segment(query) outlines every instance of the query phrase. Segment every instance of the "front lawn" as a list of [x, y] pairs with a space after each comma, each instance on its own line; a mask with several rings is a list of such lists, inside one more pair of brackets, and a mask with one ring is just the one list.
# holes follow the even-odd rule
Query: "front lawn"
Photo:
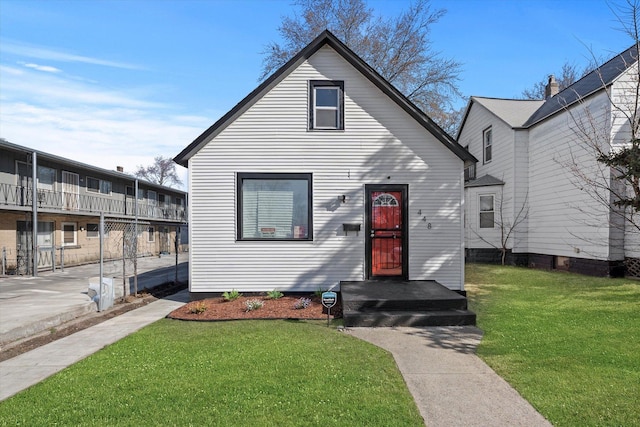
[[391, 355], [382, 349], [326, 327], [324, 322], [271, 321], [187, 322], [164, 319], [120, 341], [0, 404], [0, 425], [93, 425], [97, 426], [140, 425], [296, 426], [354, 425], [383, 426], [418, 426], [425, 425]]
[[605, 279], [558, 272], [546, 272], [521, 268], [470, 264], [466, 270], [466, 287], [470, 301], [470, 308], [478, 313], [478, 326], [486, 333], [478, 350], [479, 356], [512, 385], [548, 419], [556, 426], [640, 426], [640, 282], [627, 279]]

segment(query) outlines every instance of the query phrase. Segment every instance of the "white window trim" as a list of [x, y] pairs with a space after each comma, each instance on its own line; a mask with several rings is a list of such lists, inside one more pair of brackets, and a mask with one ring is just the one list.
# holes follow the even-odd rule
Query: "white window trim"
[[[329, 131], [334, 130], [341, 131], [345, 129], [344, 106], [344, 81], [334, 81], [312, 80], [310, 82], [310, 98], [309, 103], [311, 119], [309, 125], [309, 130]], [[317, 89], [324, 89], [336, 90], [337, 99], [337, 103], [336, 107], [328, 106], [317, 106]], [[335, 111], [337, 115], [337, 122], [335, 127], [329, 126], [317, 126], [317, 116], [316, 112], [319, 110], [330, 111]]]
[[[493, 157], [493, 137], [492, 126], [490, 126], [483, 130], [482, 137], [483, 160], [483, 164], [487, 164], [491, 162]], [[487, 148], [490, 148], [491, 154], [489, 159], [487, 159]], [[487, 134], [491, 135], [490, 136], [489, 142], [487, 145]]]
[[[478, 194], [478, 229], [495, 229], [495, 193], [485, 193], [483, 194]], [[481, 215], [484, 213], [492, 213], [494, 217], [491, 227], [482, 227]], [[492, 210], [482, 210], [481, 203], [481, 197], [492, 197]]]
[[[62, 222], [61, 225], [61, 235], [62, 233], [61, 240], [62, 246], [77, 246], [78, 239], [77, 238], [77, 223], [73, 222]], [[70, 226], [68, 225], [73, 226], [73, 235], [74, 239], [73, 243], [69, 243], [65, 242], [65, 229], [64, 231], [65, 226]]]

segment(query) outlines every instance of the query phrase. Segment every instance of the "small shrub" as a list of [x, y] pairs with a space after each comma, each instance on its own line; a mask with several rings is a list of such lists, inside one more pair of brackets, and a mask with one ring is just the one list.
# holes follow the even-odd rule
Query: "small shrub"
[[224, 292], [222, 295], [223, 299], [227, 301], [232, 301], [237, 299], [241, 297], [243, 295], [240, 293], [235, 289], [231, 290], [233, 291], [228, 292]]
[[264, 302], [260, 300], [256, 299], [251, 299], [253, 300], [248, 300], [245, 302], [246, 310], [247, 312], [256, 310], [261, 308], [264, 304]]
[[189, 308], [189, 312], [193, 314], [200, 314], [206, 311], [207, 309], [206, 305], [204, 301], [201, 301], [194, 304]]
[[294, 309], [298, 310], [308, 308], [312, 301], [310, 300], [312, 299], [302, 297], [294, 303]]
[[283, 293], [279, 291], [274, 289], [274, 290], [267, 292], [268, 297], [271, 299], [278, 299], [284, 296], [284, 294]]
[[315, 296], [317, 297], [321, 297], [323, 293], [327, 291], [328, 290], [324, 290], [320, 288], [318, 288], [314, 293]]

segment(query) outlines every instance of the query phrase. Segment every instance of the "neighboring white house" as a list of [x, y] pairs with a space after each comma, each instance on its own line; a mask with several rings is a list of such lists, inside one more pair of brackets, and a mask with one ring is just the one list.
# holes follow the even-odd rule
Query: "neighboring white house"
[[[456, 140], [478, 159], [478, 163], [466, 171], [465, 198], [466, 202], [466, 255], [468, 261], [487, 261], [499, 259], [499, 250], [505, 241], [509, 254], [509, 262], [547, 269], [562, 269], [596, 275], [620, 276], [624, 273], [625, 258], [628, 266], [640, 263], [640, 237], [637, 229], [622, 221], [615, 205], [595, 202], [593, 195], [610, 198], [609, 193], [595, 192], [575, 174], [580, 173], [606, 187], [611, 186], [611, 171], [598, 162], [582, 131], [586, 132], [607, 151], [614, 145], [629, 141], [629, 124], [620, 111], [633, 111], [633, 97], [620, 96], [637, 87], [637, 49], [633, 46], [559, 93], [557, 84], [551, 75], [547, 89], [547, 99], [538, 101], [471, 97]], [[503, 237], [512, 229], [509, 239]]]
[[453, 290], [464, 290], [463, 174], [465, 163], [471, 164], [476, 160], [401, 94], [328, 31], [324, 32], [183, 150], [174, 160], [189, 168], [190, 210], [190, 291], [194, 293], [239, 290], [248, 292], [269, 290], [308, 291], [338, 287], [340, 282], [387, 278], [435, 280]]

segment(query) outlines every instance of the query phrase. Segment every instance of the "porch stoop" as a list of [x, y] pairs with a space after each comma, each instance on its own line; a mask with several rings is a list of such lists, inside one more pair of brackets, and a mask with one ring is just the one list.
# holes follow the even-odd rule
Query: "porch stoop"
[[467, 309], [467, 298], [434, 281], [420, 281], [386, 280], [356, 281], [344, 281], [340, 282], [344, 324], [349, 327], [427, 326], [445, 326], [476, 325], [476, 315]]

